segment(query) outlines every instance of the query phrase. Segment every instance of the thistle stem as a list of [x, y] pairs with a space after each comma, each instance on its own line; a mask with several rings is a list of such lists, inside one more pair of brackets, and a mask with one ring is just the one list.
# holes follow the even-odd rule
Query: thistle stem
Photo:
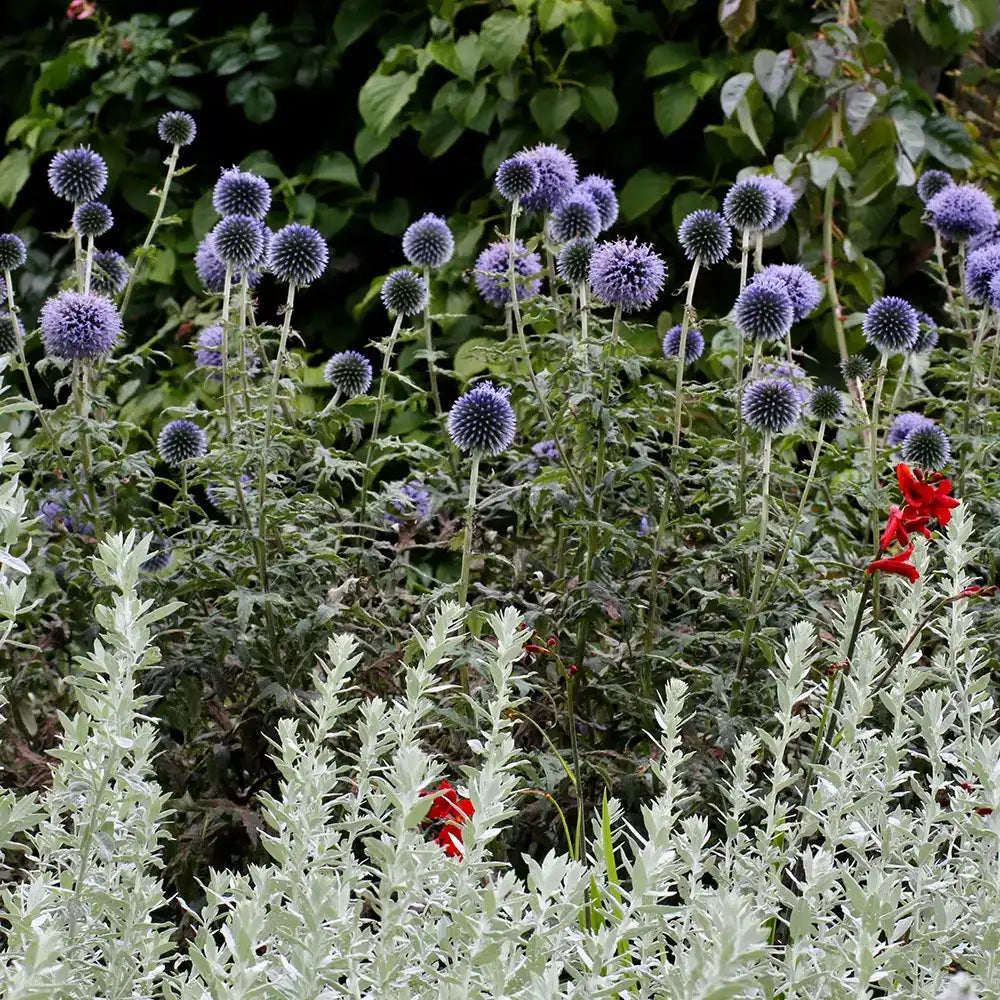
[[17, 359], [25, 380], [25, 384], [31, 401], [37, 409], [40, 424], [50, 440], [55, 441], [52, 430], [48, 423], [46, 415], [40, 404], [34, 387], [26, 357], [23, 334], [23, 328], [17, 319], [18, 311], [15, 305], [12, 275], [10, 270], [4, 270], [4, 279], [6, 290], [8, 312], [14, 328], [15, 339], [17, 347]]
[[763, 231], [756, 234], [754, 254], [754, 269], [757, 274], [763, 270]]
[[84, 256], [82, 238], [80, 234], [74, 226], [73, 232], [75, 261], [75, 269], [78, 285], [80, 292], [85, 292], [84, 261]]
[[469, 488], [465, 519], [462, 562], [460, 579], [458, 591], [458, 602], [463, 608], [467, 604], [475, 513], [481, 455], [474, 452], [470, 471]]
[[83, 290], [85, 294], [89, 293], [91, 284], [93, 254], [94, 250], [94, 241], [92, 236], [88, 236], [87, 239], [84, 269], [84, 275]]
[[965, 404], [962, 425], [963, 438], [967, 436], [970, 430], [972, 419], [972, 407], [975, 390], [978, 358], [988, 326], [990, 307], [987, 302], [981, 311], [979, 323], [972, 344], [972, 348], [968, 366], [968, 373]]
[[429, 381], [436, 415], [439, 421], [442, 417], [442, 408], [437, 379], [437, 368], [434, 355], [431, 314], [430, 285], [430, 267], [424, 267], [423, 272], [424, 283], [428, 291], [428, 296], [423, 315], [425, 344], [427, 358]]
[[[743, 380], [745, 357], [745, 340], [742, 330], [738, 330], [736, 373], [736, 440], [738, 463], [737, 492], [737, 503], [741, 522], [746, 517], [746, 451], [742, 412]], [[748, 258], [750, 247], [750, 232], [744, 229], [742, 236], [742, 246], [740, 276], [740, 294], [745, 289], [747, 281]], [[741, 594], [745, 594], [747, 568], [745, 560], [741, 560], [739, 580]]]
[[249, 416], [251, 411], [248, 380], [248, 350], [246, 344], [246, 334], [248, 318], [249, 292], [248, 269], [244, 269], [240, 283], [240, 307], [239, 322], [236, 340], [237, 364], [245, 413]]
[[81, 463], [83, 468], [83, 478], [82, 485], [94, 519], [95, 535], [99, 541], [104, 537], [98, 511], [98, 503], [94, 479], [92, 447], [86, 424], [89, 415], [86, 361], [76, 360], [73, 363], [73, 393], [75, 400], [77, 415], [81, 421], [80, 440]]
[[227, 437], [232, 436], [233, 421], [232, 404], [230, 390], [229, 362], [230, 356], [229, 332], [233, 269], [231, 264], [227, 264], [225, 271], [221, 324], [222, 331], [221, 356], [223, 408]]
[[688, 332], [693, 315], [693, 297], [702, 258], [696, 256], [692, 266], [687, 285], [687, 291], [681, 326], [675, 375], [674, 430], [672, 445], [672, 458], [676, 458], [680, 446], [682, 417], [682, 393], [684, 372], [686, 360], [685, 356]]

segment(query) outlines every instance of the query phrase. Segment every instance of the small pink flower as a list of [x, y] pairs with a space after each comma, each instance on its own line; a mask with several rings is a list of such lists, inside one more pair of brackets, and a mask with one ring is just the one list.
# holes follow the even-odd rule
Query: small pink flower
[[91, 0], [71, 0], [66, 11], [66, 16], [71, 19], [82, 20], [92, 17], [97, 12], [97, 5]]

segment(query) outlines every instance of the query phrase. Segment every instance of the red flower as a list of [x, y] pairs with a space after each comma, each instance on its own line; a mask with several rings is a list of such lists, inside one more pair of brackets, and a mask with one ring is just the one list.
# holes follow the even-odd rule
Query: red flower
[[[475, 813], [471, 799], [460, 798], [454, 787], [446, 780], [442, 780], [427, 816], [428, 822], [444, 821], [444, 825], [434, 839], [450, 857], [463, 857], [462, 824]], [[433, 793], [423, 792], [424, 795]]]
[[85, 0], [71, 0], [66, 11], [66, 16], [71, 19], [81, 20], [89, 18], [95, 14], [97, 8], [96, 3]]
[[903, 512], [896, 504], [890, 504], [887, 525], [879, 541], [881, 552], [889, 549], [894, 542], [899, 542], [900, 545], [909, 546], [909, 540], [904, 521]]
[[912, 583], [919, 579], [919, 571], [910, 561], [913, 551], [913, 546], [909, 545], [906, 549], [894, 556], [875, 560], [866, 568], [866, 572], [869, 576], [877, 570], [887, 574], [898, 575], [905, 577]]
[[945, 527], [951, 520], [951, 510], [959, 506], [961, 502], [950, 496], [952, 485], [950, 481], [934, 473], [929, 482], [919, 470], [913, 471], [904, 463], [899, 463], [896, 468], [898, 484], [912, 516], [936, 520], [941, 527]]

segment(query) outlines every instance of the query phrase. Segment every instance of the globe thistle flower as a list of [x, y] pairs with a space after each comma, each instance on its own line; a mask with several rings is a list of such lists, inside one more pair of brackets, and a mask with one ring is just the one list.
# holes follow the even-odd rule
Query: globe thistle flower
[[601, 229], [599, 211], [591, 196], [584, 194], [573, 193], [553, 213], [549, 227], [551, 236], [556, 243], [565, 243], [574, 239], [593, 239]]
[[556, 264], [557, 273], [573, 286], [583, 285], [587, 280], [594, 248], [593, 240], [586, 239], [577, 239], [565, 244], [558, 253]]
[[634, 239], [600, 243], [596, 246], [591, 260], [589, 281], [596, 295], [607, 304], [620, 307], [626, 312], [635, 311], [647, 307], [656, 299], [662, 288], [666, 277], [666, 266], [662, 258], [648, 244], [640, 244]]
[[322, 275], [328, 264], [329, 252], [326, 242], [318, 231], [308, 226], [293, 223], [282, 228], [271, 237], [267, 262], [268, 268], [278, 280], [301, 286], [310, 284]]
[[588, 175], [581, 180], [577, 186], [576, 193], [587, 195], [592, 199], [598, 210], [600, 218], [600, 231], [608, 230], [617, 220], [619, 212], [619, 204], [615, 189], [614, 183], [609, 179], [600, 175]]
[[154, 573], [161, 571], [169, 566], [173, 556], [172, 547], [167, 539], [161, 537], [152, 539], [149, 550], [149, 556], [140, 566], [141, 572]]
[[73, 214], [73, 227], [83, 237], [95, 238], [102, 235], [112, 228], [113, 222], [113, 216], [108, 206], [103, 203], [94, 201], [78, 204]]
[[732, 231], [725, 219], [718, 213], [702, 208], [687, 215], [678, 229], [678, 240], [687, 259], [693, 261], [697, 258], [702, 264], [709, 265], [716, 264], [725, 259], [730, 250], [732, 242]]
[[921, 201], [926, 205], [939, 193], [946, 188], [954, 186], [954, 182], [951, 176], [943, 170], [930, 169], [923, 172], [917, 183], [917, 193]]
[[773, 223], [776, 212], [776, 202], [773, 194], [766, 184], [758, 177], [750, 177], [739, 181], [728, 191], [723, 204], [723, 214], [731, 226], [738, 231], [753, 233], [761, 232]]
[[939, 336], [936, 323], [927, 313], [917, 311], [918, 325], [918, 337], [912, 349], [914, 354], [928, 354], [938, 345]]
[[918, 338], [919, 332], [916, 312], [910, 304], [901, 298], [894, 296], [886, 296], [873, 303], [866, 313], [862, 327], [863, 334], [867, 342], [885, 354], [912, 350]]
[[993, 278], [1000, 270], [1000, 242], [986, 244], [975, 250], [967, 253], [965, 287], [967, 295], [973, 302], [980, 303], [988, 301], [990, 297], [990, 284]]
[[[687, 331], [685, 343], [685, 354], [684, 361], [685, 365], [690, 365], [696, 361], [702, 356], [705, 344], [703, 335], [699, 330], [691, 328]], [[662, 345], [663, 354], [666, 359], [676, 359], [679, 355], [682, 326], [678, 324], [669, 329], [663, 338]]]
[[[207, 369], [210, 377], [214, 380], [222, 380], [222, 357], [223, 331], [221, 326], [213, 325], [202, 330], [195, 342], [195, 363], [197, 367]], [[255, 375], [259, 372], [260, 364], [257, 356], [249, 347], [244, 347], [244, 354], [248, 374]]]
[[424, 521], [431, 517], [431, 494], [417, 481], [410, 481], [398, 488], [388, 502], [388, 509], [386, 513], [386, 520], [392, 524], [402, 525], [410, 521]]
[[644, 514], [640, 517], [636, 533], [640, 537], [646, 536], [653, 533], [653, 526], [648, 516]]
[[555, 439], [547, 439], [535, 443], [531, 447], [532, 454], [538, 458], [554, 460], [558, 460], [559, 456], [559, 449]]
[[767, 434], [780, 434], [790, 429], [800, 419], [801, 405], [799, 395], [794, 386], [787, 380], [778, 378], [766, 378], [749, 381], [744, 390], [742, 402], [742, 415], [748, 426], [759, 432]]
[[[509, 253], [509, 241], [500, 241], [492, 244], [479, 254], [475, 267], [475, 279], [479, 293], [485, 301], [495, 306], [504, 306], [511, 300], [508, 283]], [[514, 244], [514, 268], [516, 277], [524, 280], [515, 280], [518, 302], [538, 294], [541, 284], [542, 263], [538, 253], [530, 252], [518, 239]]]
[[169, 422], [161, 431], [157, 440], [159, 456], [167, 465], [178, 466], [187, 461], [201, 457], [207, 452], [207, 439], [204, 431], [190, 420], [180, 419]]
[[781, 341], [789, 332], [794, 316], [794, 307], [784, 282], [776, 278], [761, 275], [744, 288], [735, 302], [735, 319], [737, 327], [746, 338], [755, 341]]
[[41, 333], [48, 354], [64, 360], [92, 359], [109, 354], [121, 331], [121, 320], [117, 310], [108, 298], [98, 294], [64, 291], [44, 302], [40, 316]]
[[791, 188], [777, 177], [772, 175], [760, 175], [758, 179], [773, 196], [775, 203], [775, 214], [767, 228], [763, 230], [765, 234], [771, 234], [776, 232], [784, 226], [788, 219], [797, 199]]
[[0, 312], [0, 354], [8, 354], [14, 352], [23, 336], [23, 330], [17, 319], [8, 312]]
[[956, 242], [963, 242], [996, 226], [998, 221], [997, 212], [989, 196], [974, 184], [949, 185], [937, 193], [927, 204], [926, 208], [931, 226], [945, 239]]
[[197, 130], [194, 118], [188, 113], [178, 110], [165, 113], [159, 120], [157, 130], [161, 140], [171, 145], [184, 146], [188, 145], [194, 140]]
[[801, 405], [805, 407], [810, 397], [812, 390], [811, 381], [803, 368], [798, 363], [786, 361], [766, 362], [760, 365], [759, 372], [761, 377], [781, 377], [792, 383], [798, 393]]
[[128, 285], [129, 275], [129, 270], [124, 257], [119, 253], [112, 251], [95, 251], [92, 258], [91, 290], [98, 294], [110, 297], [121, 292]]
[[[226, 266], [216, 254], [211, 245], [211, 233], [199, 243], [195, 258], [195, 268], [204, 289], [209, 292], [223, 292], [225, 283]], [[247, 270], [248, 286], [253, 287], [259, 282], [260, 274], [254, 270]], [[232, 283], [236, 285], [242, 281], [242, 271], [234, 271], [232, 277]]]
[[347, 399], [366, 393], [372, 384], [373, 372], [371, 362], [357, 351], [350, 350], [336, 354], [327, 361], [324, 370], [324, 380]]
[[61, 529], [70, 534], [77, 534], [91, 537], [94, 533], [94, 526], [92, 522], [71, 516], [71, 497], [69, 491], [65, 489], [55, 489], [50, 491], [47, 497], [39, 507], [39, 517], [44, 528], [51, 532]]
[[270, 187], [264, 179], [251, 172], [244, 172], [235, 167], [223, 171], [213, 190], [213, 206], [221, 216], [249, 216], [258, 220], [263, 219], [270, 208], [272, 197]]
[[0, 271], [12, 271], [24, 265], [27, 256], [25, 244], [18, 236], [9, 233], [0, 235]]
[[870, 361], [862, 355], [851, 355], [840, 362], [840, 367], [843, 378], [848, 384], [857, 383], [863, 383], [870, 375], [872, 366]]
[[516, 428], [516, 420], [507, 389], [494, 387], [492, 383], [487, 381], [479, 384], [458, 399], [449, 414], [447, 424], [448, 432], [456, 446], [462, 451], [478, 455], [494, 456], [508, 448], [514, 439]]
[[48, 179], [50, 187], [56, 196], [75, 203], [93, 201], [105, 188], [108, 175], [106, 163], [97, 153], [85, 146], [61, 151], [55, 154], [48, 168]]
[[260, 261], [263, 253], [263, 236], [258, 221], [250, 215], [232, 214], [224, 217], [209, 233], [209, 246], [224, 266], [241, 269], [248, 268]]
[[989, 244], [1000, 242], [1000, 224], [982, 232], [973, 237], [968, 241], [966, 249], [970, 253], [983, 247]]
[[989, 303], [996, 309], [1000, 309], [1000, 274], [995, 274], [991, 280], [989, 291]]
[[822, 298], [822, 286], [808, 271], [796, 264], [767, 265], [758, 275], [751, 280], [757, 281], [765, 277], [777, 279], [783, 283], [791, 300], [796, 322], [805, 318], [819, 305]]
[[903, 440], [901, 451], [903, 461], [910, 465], [926, 470], [939, 470], [949, 463], [951, 455], [951, 446], [948, 437], [940, 427], [932, 424], [914, 428]]
[[[210, 483], [205, 486], [205, 494], [211, 505], [220, 511], [224, 511], [225, 502], [237, 502], [235, 488], [229, 483], [223, 485], [214, 483]], [[240, 491], [245, 501], [250, 499], [254, 494], [253, 480], [250, 475], [244, 473], [240, 477]]]
[[497, 169], [495, 180], [496, 187], [501, 196], [508, 201], [522, 200], [536, 191], [540, 181], [539, 169], [533, 159], [523, 152], [504, 160]]
[[913, 430], [934, 425], [933, 420], [921, 414], [913, 412], [903, 412], [896, 416], [887, 435], [886, 442], [891, 448], [901, 445]]
[[829, 423], [835, 421], [843, 414], [844, 408], [843, 396], [840, 391], [830, 386], [820, 386], [813, 391], [809, 399], [808, 405], [810, 414], [820, 422]]
[[414, 315], [423, 311], [427, 304], [429, 296], [426, 284], [420, 276], [408, 269], [399, 269], [388, 276], [383, 283], [380, 295], [383, 304], [390, 315]]
[[409, 262], [415, 266], [436, 269], [445, 265], [453, 256], [455, 245], [454, 237], [446, 222], [442, 217], [432, 213], [427, 213], [408, 227], [404, 233], [402, 245], [404, 254]]
[[522, 206], [528, 211], [554, 211], [566, 200], [576, 185], [578, 176], [576, 161], [567, 152], [552, 144], [540, 144], [523, 152], [536, 166], [538, 173], [538, 184], [532, 192], [521, 199]]

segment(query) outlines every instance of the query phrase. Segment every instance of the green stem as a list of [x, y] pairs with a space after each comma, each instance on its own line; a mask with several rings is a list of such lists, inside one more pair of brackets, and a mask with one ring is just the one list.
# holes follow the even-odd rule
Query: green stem
[[693, 313], [693, 297], [701, 261], [700, 257], [696, 257], [693, 263], [687, 285], [687, 291], [681, 326], [675, 375], [674, 430], [672, 445], [672, 458], [676, 458], [680, 446], [682, 417], [682, 394], [687, 336]]
[[969, 322], [970, 310], [966, 280], [966, 243], [961, 241], [958, 245], [958, 259], [962, 314], [962, 325], [968, 334], [970, 347], [973, 345], [974, 336]]
[[80, 440], [81, 462], [83, 473], [82, 487], [85, 491], [94, 520], [95, 535], [99, 541], [104, 537], [100, 521], [94, 476], [92, 450], [89, 432], [86, 426], [89, 414], [86, 366], [88, 362], [77, 360], [73, 362], [73, 393], [75, 398], [77, 414], [81, 421]]
[[[740, 522], [746, 517], [746, 450], [742, 411], [743, 381], [745, 358], [745, 339], [742, 331], [738, 329], [736, 376], [736, 441], [738, 462], [737, 499]], [[749, 230], [742, 233], [742, 246], [740, 276], [740, 294], [746, 286], [750, 240]], [[745, 560], [741, 560], [739, 582], [741, 595], [745, 593], [747, 569]]]
[[10, 270], [4, 270], [4, 276], [7, 298], [7, 307], [14, 329], [17, 351], [17, 360], [24, 377], [27, 390], [31, 401], [36, 406], [41, 426], [51, 441], [56, 440], [36, 394], [26, 357], [24, 345], [23, 329], [17, 318], [18, 311], [15, 305], [12, 275]]
[[970, 430], [972, 417], [972, 409], [979, 353], [987, 330], [990, 310], [989, 304], [985, 304], [980, 314], [980, 318], [972, 346], [968, 367], [967, 390], [962, 425], [963, 438], [967, 436]]
[[232, 279], [233, 268], [231, 264], [227, 264], [225, 272], [221, 324], [222, 333], [221, 350], [221, 367], [222, 371], [224, 419], [228, 438], [232, 435], [233, 421], [232, 405], [229, 384], [229, 366], [230, 350], [229, 337]]
[[758, 232], [756, 235], [754, 255], [754, 269], [757, 274], [763, 270], [763, 232]]
[[943, 246], [939, 232], [935, 229], [935, 254], [945, 288], [950, 314], [954, 306], [954, 293], [949, 279], [944, 257]]
[[92, 271], [92, 266], [94, 247], [93, 236], [88, 236], [87, 241], [84, 268], [84, 275], [83, 290], [86, 295], [90, 290]]
[[905, 385], [910, 367], [910, 362], [909, 355], [904, 354], [903, 361], [897, 379], [890, 405], [890, 411], [895, 412], [897, 408], [903, 389]]
[[75, 270], [79, 291], [85, 292], [84, 277], [84, 256], [81, 236], [74, 226], [73, 232], [75, 260]]
[[871, 521], [876, 557], [878, 553], [880, 507], [879, 464], [878, 453], [879, 445], [880, 405], [887, 367], [888, 356], [884, 351], [880, 358], [875, 390], [872, 405], [870, 443], [870, 462], [872, 489]]
[[427, 302], [424, 309], [424, 333], [430, 386], [436, 415], [440, 421], [443, 413], [437, 379], [437, 368], [434, 358], [434, 353], [431, 314], [430, 287], [430, 267], [424, 267], [423, 272], [424, 281], [428, 291]]
[[481, 457], [479, 453], [473, 453], [470, 473], [468, 499], [466, 509], [464, 532], [462, 564], [458, 593], [458, 603], [464, 607], [467, 603], [474, 525], [474, 521], [479, 474], [479, 470]]
[[585, 833], [582, 770], [578, 741], [575, 711], [575, 676], [567, 675], [566, 701], [571, 747], [575, 777], [574, 783], [577, 801], [576, 834], [575, 838], [576, 846], [576, 857], [581, 859], [584, 855], [584, 839]]
[[240, 284], [240, 308], [239, 321], [236, 340], [237, 364], [245, 413], [249, 417], [251, 409], [248, 380], [248, 350], [246, 342], [249, 296], [248, 269], [244, 269]]

